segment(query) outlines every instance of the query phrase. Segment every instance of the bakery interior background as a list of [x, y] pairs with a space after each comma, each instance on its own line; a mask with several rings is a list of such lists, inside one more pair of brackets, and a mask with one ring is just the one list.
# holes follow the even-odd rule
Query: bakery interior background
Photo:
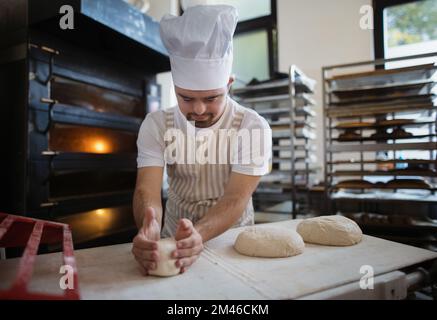
[[[234, 39], [234, 71], [236, 80], [231, 94], [244, 105], [256, 109], [273, 127], [274, 153], [272, 173], [263, 178], [254, 196], [257, 223], [316, 216], [327, 213], [344, 215], [356, 221], [366, 233], [436, 251], [437, 206], [436, 185], [435, 68], [437, 45], [437, 1], [306, 0], [240, 0], [212, 1], [197, 2], [233, 4], [239, 9], [240, 19]], [[157, 30], [141, 44], [141, 24], [152, 25], [168, 13], [179, 15], [191, 1], [163, 0], [128, 0], [129, 6], [120, 5], [119, 21], [107, 22], [103, 13], [93, 18], [102, 20], [102, 25], [95, 28], [89, 23], [89, 33], [62, 33], [53, 21], [36, 22], [29, 35], [36, 45], [29, 48], [29, 58], [44, 63], [32, 63], [29, 78], [23, 76], [24, 65], [14, 61], [14, 55], [22, 54], [20, 29], [26, 21], [3, 19], [2, 48], [14, 47], [12, 51], [3, 50], [3, 83], [16, 84], [10, 92], [2, 91], [2, 100], [15, 108], [2, 108], [2, 182], [1, 211], [68, 223], [72, 228], [76, 249], [130, 241], [136, 232], [131, 213], [131, 202], [135, 179], [136, 133], [147, 112], [176, 105], [167, 56], [156, 43]], [[25, 1], [3, 1], [0, 7], [5, 15], [24, 8]], [[405, 73], [355, 74], [374, 70], [409, 67], [413, 69]], [[115, 1], [101, 1], [97, 9], [107, 13], [119, 6]], [[419, 59], [401, 59], [387, 63], [376, 60], [402, 57], [423, 54]], [[35, 12], [35, 20], [54, 9], [54, 4]], [[138, 30], [124, 29], [129, 19], [138, 19]], [[26, 95], [38, 102], [31, 106], [25, 100]], [[294, 79], [294, 94], [290, 94], [290, 79]], [[33, 76], [38, 80], [38, 86], [30, 85]], [[261, 85], [273, 83], [273, 88], [266, 89]], [[113, 31], [125, 31], [124, 38]], [[291, 132], [290, 120], [296, 121]]]

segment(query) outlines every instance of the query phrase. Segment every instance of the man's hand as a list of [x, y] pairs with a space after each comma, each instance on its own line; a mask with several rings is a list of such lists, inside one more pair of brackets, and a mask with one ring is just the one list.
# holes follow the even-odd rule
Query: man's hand
[[176, 264], [177, 267], [181, 268], [181, 273], [182, 273], [197, 260], [200, 254], [203, 249], [203, 241], [201, 236], [198, 232], [194, 227], [191, 221], [187, 219], [180, 219], [178, 225], [175, 237], [177, 248], [173, 253], [173, 257], [177, 259]]
[[159, 257], [157, 249], [158, 249], [157, 241], [160, 239], [160, 227], [156, 217], [155, 209], [149, 206], [146, 210], [143, 220], [143, 223], [137, 235], [133, 240], [133, 245], [132, 252], [136, 259], [140, 264], [143, 275], [147, 275], [149, 270], [154, 270], [157, 266], [157, 262]]

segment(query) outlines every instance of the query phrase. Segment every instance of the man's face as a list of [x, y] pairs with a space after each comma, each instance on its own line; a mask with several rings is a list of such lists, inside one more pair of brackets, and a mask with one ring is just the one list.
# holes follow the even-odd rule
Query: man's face
[[175, 90], [179, 107], [181, 111], [188, 121], [194, 121], [196, 127], [202, 128], [206, 128], [211, 126], [219, 120], [225, 109], [227, 96], [232, 80], [230, 80], [228, 86], [219, 89], [203, 91], [196, 91], [183, 89], [175, 86]]

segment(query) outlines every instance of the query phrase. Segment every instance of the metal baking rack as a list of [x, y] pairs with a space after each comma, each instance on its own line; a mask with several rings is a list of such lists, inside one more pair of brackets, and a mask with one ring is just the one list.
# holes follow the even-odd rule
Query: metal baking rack
[[[309, 200], [309, 192], [318, 169], [316, 166], [315, 149], [311, 141], [316, 139], [314, 118], [316, 114], [314, 110], [315, 102], [312, 96], [317, 82], [307, 77], [297, 66], [293, 65], [289, 68], [288, 78], [272, 80], [246, 86], [242, 88], [234, 89], [232, 93], [235, 99], [244, 106], [252, 108], [267, 120], [272, 130], [272, 169], [270, 174], [262, 177], [259, 185], [253, 197], [256, 210], [267, 213], [291, 213], [294, 219], [298, 213], [305, 213]], [[291, 208], [286, 203], [291, 201]]]
[[[434, 213], [437, 205], [437, 133], [436, 129], [437, 93], [437, 53], [433, 53], [400, 58], [382, 59], [357, 63], [323, 67], [323, 107], [325, 160], [325, 195], [329, 206], [328, 211], [332, 213], [340, 213], [355, 219], [363, 228], [391, 239], [400, 239], [407, 243], [417, 244], [421, 238], [428, 239], [424, 245], [430, 248], [436, 248], [437, 238], [428, 233], [412, 235], [391, 234], [389, 230], [424, 231], [437, 230], [437, 217]], [[429, 206], [426, 210], [430, 215], [412, 215], [412, 222], [393, 226], [384, 216], [393, 217], [403, 210], [404, 204], [411, 208], [417, 205], [423, 211], [423, 205]], [[408, 62], [410, 66], [393, 69], [384, 69], [386, 63], [403, 61]], [[420, 58], [431, 58], [434, 62], [423, 64], [413, 64]], [[352, 201], [359, 206], [356, 212], [349, 212]], [[341, 188], [342, 183], [348, 182], [351, 187]], [[385, 204], [384, 210], [377, 212]], [[387, 211], [387, 206], [393, 209]]]

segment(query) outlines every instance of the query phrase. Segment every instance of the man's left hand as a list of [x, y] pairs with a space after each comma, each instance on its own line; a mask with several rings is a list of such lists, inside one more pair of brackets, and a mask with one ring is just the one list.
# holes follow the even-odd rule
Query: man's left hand
[[176, 264], [177, 267], [181, 268], [181, 273], [182, 273], [197, 260], [200, 254], [203, 249], [203, 241], [201, 236], [195, 228], [190, 220], [186, 219], [180, 219], [178, 225], [175, 237], [177, 248], [173, 253], [173, 257], [177, 259]]

